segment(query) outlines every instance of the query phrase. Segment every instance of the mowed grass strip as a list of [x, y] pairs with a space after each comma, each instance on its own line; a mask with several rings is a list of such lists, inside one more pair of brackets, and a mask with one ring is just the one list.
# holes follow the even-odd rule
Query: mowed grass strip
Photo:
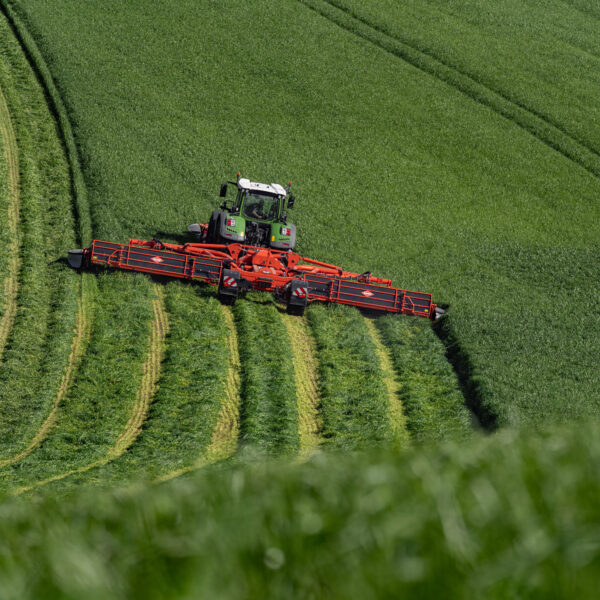
[[318, 365], [316, 355], [316, 345], [305, 317], [293, 316], [282, 312], [282, 319], [286, 328], [291, 344], [294, 375], [298, 404], [298, 427], [300, 446], [300, 458], [305, 458], [317, 450], [322, 441], [321, 434], [322, 427], [320, 413], [321, 400], [318, 377]]
[[89, 293], [86, 289], [90, 287], [86, 278], [91, 277], [83, 275], [82, 279], [80, 296], [78, 304], [75, 332], [68, 364], [53, 402], [52, 409], [42, 424], [27, 447], [14, 456], [0, 461], [0, 467], [20, 461], [30, 454], [46, 437], [56, 421], [58, 410], [73, 382], [79, 364], [88, 344], [91, 330], [91, 311]]
[[146, 419], [138, 437], [128, 450], [117, 459], [52, 485], [52, 489], [67, 491], [82, 483], [105, 486], [122, 485], [135, 480], [163, 480], [172, 478], [209, 463], [224, 459], [236, 449], [239, 426], [239, 362], [235, 341], [235, 333], [230, 309], [221, 305], [217, 300], [213, 291], [199, 286], [174, 281], [164, 285], [165, 307], [170, 322], [160, 380]]
[[460, 389], [458, 380], [450, 365], [443, 355], [442, 344], [433, 331], [429, 320], [414, 317], [389, 315], [377, 319], [374, 325], [378, 330], [390, 356], [396, 375], [398, 387], [397, 394], [402, 403], [406, 420], [406, 427], [413, 439], [418, 442], [440, 440], [446, 437], [468, 437], [472, 430], [471, 415]]
[[18, 165], [20, 249], [16, 308], [13, 321], [5, 341], [3, 360], [0, 366], [0, 459], [10, 458], [27, 448], [52, 410], [53, 402], [69, 364], [77, 310], [78, 279], [76, 274], [59, 262], [75, 239], [70, 190], [69, 170], [54, 121], [46, 103], [44, 93], [5, 19], [0, 17], [0, 83], [9, 113], [18, 151]]
[[296, 454], [299, 449], [297, 390], [295, 384], [291, 342], [278, 309], [270, 295], [255, 292], [236, 302], [233, 309], [238, 338], [241, 372], [241, 394], [242, 398], [240, 436], [240, 443], [254, 451], [271, 456], [288, 456]]
[[[185, 474], [229, 458], [236, 452], [239, 443], [241, 398], [240, 365], [238, 338], [232, 311], [229, 306], [221, 305], [223, 316], [227, 329], [227, 347], [228, 351], [227, 364], [227, 375], [225, 381], [225, 389], [222, 393], [221, 405], [209, 445], [205, 452], [193, 463], [175, 470], [169, 471], [156, 479], [155, 483], [165, 482]], [[218, 376], [214, 373], [214, 380], [218, 381]], [[196, 425], [204, 427], [205, 422]]]
[[160, 374], [160, 365], [163, 355], [165, 337], [168, 331], [168, 319], [165, 312], [162, 288], [155, 284], [154, 289], [156, 297], [153, 303], [154, 318], [151, 325], [147, 356], [143, 366], [143, 373], [137, 395], [136, 401], [131, 410], [128, 422], [118, 438], [103, 456], [96, 461], [62, 473], [28, 486], [24, 486], [16, 490], [17, 495], [42, 486], [67, 479], [73, 476], [86, 473], [117, 459], [132, 445], [139, 434], [156, 390]]
[[377, 356], [383, 376], [383, 381], [385, 385], [388, 399], [388, 410], [391, 427], [396, 441], [403, 446], [408, 445], [410, 441], [406, 423], [406, 417], [402, 403], [399, 396], [401, 387], [396, 374], [390, 352], [383, 342], [379, 331], [372, 318], [365, 317], [365, 322], [375, 348], [375, 352]]
[[94, 326], [89, 345], [71, 389], [60, 408], [54, 427], [39, 447], [20, 462], [9, 466], [0, 475], [0, 487], [6, 491], [27, 487], [101, 460], [109, 453], [127, 426], [137, 405], [144, 364], [148, 354], [150, 325], [154, 317], [151, 300], [153, 294], [151, 283], [146, 276], [109, 272], [98, 275], [98, 289], [94, 311]]
[[307, 315], [316, 343], [321, 391], [321, 405], [322, 435], [325, 440], [324, 447], [354, 450], [392, 441], [394, 437], [388, 413], [388, 396], [376, 350], [364, 319], [358, 310], [342, 305], [319, 305], [310, 305]]
[[[19, 168], [17, 143], [11, 117], [2, 88], [0, 86], [0, 139], [5, 160], [2, 164], [0, 171], [0, 209], [5, 226], [0, 229], [0, 275], [5, 283], [0, 282], [0, 357], [1, 359], [16, 311], [16, 301], [18, 285], [18, 273], [20, 264], [19, 247]], [[0, 68], [4, 67], [3, 63]]]

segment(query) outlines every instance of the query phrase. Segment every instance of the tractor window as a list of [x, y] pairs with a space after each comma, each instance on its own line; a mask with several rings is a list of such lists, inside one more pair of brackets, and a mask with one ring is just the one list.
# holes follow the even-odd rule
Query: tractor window
[[268, 221], [275, 219], [278, 213], [279, 200], [277, 197], [268, 195], [249, 192], [247, 192], [244, 204], [243, 213], [246, 218]]

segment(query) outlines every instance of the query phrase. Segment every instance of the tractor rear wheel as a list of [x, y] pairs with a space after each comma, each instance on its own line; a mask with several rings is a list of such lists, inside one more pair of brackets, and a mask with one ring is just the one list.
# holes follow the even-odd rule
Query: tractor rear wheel
[[220, 211], [213, 211], [208, 225], [207, 239], [207, 243], [219, 243], [220, 239], [220, 220], [223, 213]]

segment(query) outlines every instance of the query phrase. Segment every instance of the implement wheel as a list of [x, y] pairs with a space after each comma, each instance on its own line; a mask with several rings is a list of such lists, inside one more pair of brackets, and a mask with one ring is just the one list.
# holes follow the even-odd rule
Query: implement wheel
[[221, 280], [218, 289], [217, 296], [222, 303], [228, 305], [233, 305], [237, 299], [239, 294], [241, 280], [239, 271], [235, 271], [228, 269], [223, 269]]
[[287, 313], [291, 315], [301, 316], [304, 314], [308, 301], [308, 285], [305, 281], [299, 280], [292, 280], [290, 284], [288, 300], [287, 301]]

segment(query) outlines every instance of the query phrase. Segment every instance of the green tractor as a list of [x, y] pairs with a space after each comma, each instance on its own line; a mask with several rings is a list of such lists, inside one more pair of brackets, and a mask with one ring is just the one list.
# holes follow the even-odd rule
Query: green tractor
[[279, 250], [293, 250], [296, 240], [296, 227], [287, 221], [287, 209], [293, 208], [295, 197], [289, 193], [291, 182], [285, 188], [278, 184], [266, 184], [254, 182], [242, 177], [238, 172], [237, 182], [224, 182], [220, 189], [220, 197], [226, 198], [228, 186], [236, 186], [237, 194], [231, 207], [224, 201], [219, 210], [214, 210], [208, 224], [191, 224], [187, 230], [202, 243], [219, 244], [241, 243], [253, 246], [273, 248]]

